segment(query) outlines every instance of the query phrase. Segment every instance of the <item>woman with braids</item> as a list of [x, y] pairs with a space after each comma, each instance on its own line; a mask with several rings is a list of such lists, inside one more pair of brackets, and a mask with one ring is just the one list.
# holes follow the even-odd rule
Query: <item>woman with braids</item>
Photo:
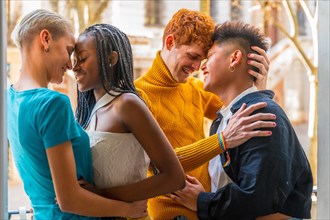
[[[136, 90], [133, 83], [133, 62], [131, 46], [128, 37], [124, 33], [114, 26], [105, 24], [98, 24], [90, 27], [80, 34], [75, 47], [75, 64], [73, 70], [77, 79], [78, 89], [78, 104], [76, 112], [76, 117], [81, 126], [87, 130], [90, 137], [92, 150], [95, 186], [100, 190], [102, 195], [112, 198], [125, 201], [136, 201], [162, 195], [183, 188], [185, 184], [185, 177], [181, 166], [169, 142]], [[157, 175], [147, 178], [147, 171], [150, 159]]]
[[12, 36], [20, 51], [22, 60], [20, 76], [17, 82], [10, 87], [7, 95], [8, 109], [8, 137], [16, 166], [23, 181], [25, 190], [31, 202], [34, 213], [34, 219], [86, 219], [105, 216], [120, 216], [141, 217], [146, 216], [146, 201], [129, 203], [108, 199], [88, 191], [81, 187], [78, 183], [78, 179], [93, 180], [92, 169], [92, 160], [88, 136], [75, 120], [73, 115], [68, 97], [57, 92], [47, 89], [49, 82], [62, 83], [64, 71], [72, 68], [70, 57], [74, 49], [75, 42], [71, 26], [67, 20], [57, 14], [43, 10], [35, 10], [25, 16], [15, 29]]

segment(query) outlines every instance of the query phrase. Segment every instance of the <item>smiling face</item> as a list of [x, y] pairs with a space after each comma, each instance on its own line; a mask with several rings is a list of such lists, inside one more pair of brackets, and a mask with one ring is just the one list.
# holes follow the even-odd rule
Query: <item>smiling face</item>
[[47, 70], [49, 82], [56, 83], [60, 84], [63, 80], [64, 73], [68, 70], [66, 69], [72, 69], [72, 65], [70, 57], [74, 50], [74, 42], [75, 44], [73, 33], [68, 31], [65, 35], [55, 40], [52, 40], [52, 42], [49, 46], [49, 53], [47, 53], [47, 66], [48, 66]]
[[89, 35], [81, 35], [78, 39], [75, 46], [75, 51], [74, 55], [75, 63], [73, 70], [74, 71], [78, 86], [78, 90], [82, 92], [89, 91], [89, 90], [101, 87], [101, 83], [99, 75], [98, 61], [96, 48], [94, 38]]
[[164, 60], [166, 65], [175, 81], [181, 83], [185, 83], [190, 75], [195, 71], [199, 70], [201, 63], [201, 62], [205, 57], [206, 55], [203, 47], [196, 44], [192, 45], [185, 45], [177, 46], [179, 47], [173, 46], [169, 51], [169, 55], [166, 60]]
[[234, 79], [235, 75], [229, 71], [230, 62], [231, 56], [231, 52], [230, 47], [221, 46], [215, 43], [208, 52], [207, 59], [205, 63], [203, 63], [202, 68], [204, 76], [204, 90], [217, 94], [219, 89], [223, 88], [227, 85]]

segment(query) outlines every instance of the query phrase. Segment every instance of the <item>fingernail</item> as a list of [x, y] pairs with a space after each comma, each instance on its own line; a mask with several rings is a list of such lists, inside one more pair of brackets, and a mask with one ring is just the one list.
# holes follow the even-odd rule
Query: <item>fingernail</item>
[[246, 56], [251, 57], [251, 54], [250, 53]]
[[276, 115], [274, 115], [273, 118], [276, 119]]
[[249, 64], [252, 62], [249, 60], [246, 62]]
[[274, 128], [276, 125], [276, 123], [273, 123]]
[[273, 133], [270, 131], [267, 133], [270, 135]]

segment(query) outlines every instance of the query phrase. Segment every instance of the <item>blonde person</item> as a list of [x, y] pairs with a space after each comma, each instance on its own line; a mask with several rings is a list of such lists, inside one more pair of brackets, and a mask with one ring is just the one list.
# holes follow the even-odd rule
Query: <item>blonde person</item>
[[114, 216], [142, 217], [147, 215], [146, 208], [146, 201], [130, 203], [108, 199], [88, 191], [79, 186], [78, 179], [93, 180], [92, 169], [92, 160], [88, 136], [75, 120], [68, 97], [57, 92], [47, 89], [48, 83], [62, 83], [63, 75], [67, 70], [72, 68], [70, 57], [74, 49], [75, 42], [71, 26], [67, 20], [57, 14], [44, 10], [35, 10], [25, 16], [16, 27], [15, 31], [12, 36], [20, 51], [21, 57], [21, 66], [19, 80], [10, 87], [7, 95], [8, 107], [8, 137], [16, 166], [23, 181], [25, 191], [29, 197], [34, 211], [34, 219], [94, 219], [91, 217]]
[[[75, 60], [74, 72], [77, 80], [78, 88], [78, 95], [77, 118], [82, 127], [86, 129], [90, 137], [92, 150], [95, 186], [99, 189], [104, 196], [126, 201], [134, 201], [146, 199], [182, 189], [185, 184], [185, 178], [183, 170], [169, 142], [144, 102], [140, 97], [133, 84], [133, 60], [131, 47], [127, 35], [114, 26], [106, 24], [98, 24], [87, 28], [77, 39], [74, 56]], [[157, 175], [147, 178], [147, 172], [150, 160], [157, 171]]]
[[[201, 63], [206, 57], [207, 52], [212, 44], [211, 39], [215, 25], [211, 17], [198, 12], [180, 8], [173, 16], [165, 28], [163, 36], [163, 47], [157, 54], [149, 70], [141, 77], [135, 81], [135, 85], [147, 103], [157, 121], [172, 145], [186, 173], [198, 179], [202, 184], [206, 191], [211, 191], [211, 180], [208, 170], [208, 161], [222, 153], [217, 134], [205, 138], [204, 131], [204, 117], [214, 120], [217, 116], [217, 112], [223, 104], [216, 95], [203, 90], [203, 82], [191, 76], [195, 71], [199, 70]], [[223, 133], [228, 149], [240, 145], [252, 137], [270, 136], [269, 129], [258, 130], [258, 128], [271, 128], [275, 125], [269, 121], [276, 117], [272, 114], [255, 114], [253, 117], [249, 116], [253, 111], [265, 107], [265, 103], [257, 103], [244, 109], [245, 105], [235, 114]], [[195, 211], [188, 209], [170, 198], [165, 196], [160, 196], [149, 200], [148, 209], [150, 214], [154, 219], [161, 220], [184, 219], [193, 220], [198, 218]], [[251, 68], [255, 66], [256, 70], [249, 69], [248, 73], [256, 77], [256, 84], [259, 89], [265, 88], [267, 72], [269, 67], [269, 62], [264, 50], [253, 46], [249, 58]]]

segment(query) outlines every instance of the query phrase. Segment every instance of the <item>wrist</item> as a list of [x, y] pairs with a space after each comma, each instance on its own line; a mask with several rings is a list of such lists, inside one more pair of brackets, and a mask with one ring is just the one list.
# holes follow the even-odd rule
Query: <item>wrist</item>
[[218, 138], [220, 147], [224, 152], [227, 151], [227, 145], [225, 137], [223, 132], [218, 132]]

